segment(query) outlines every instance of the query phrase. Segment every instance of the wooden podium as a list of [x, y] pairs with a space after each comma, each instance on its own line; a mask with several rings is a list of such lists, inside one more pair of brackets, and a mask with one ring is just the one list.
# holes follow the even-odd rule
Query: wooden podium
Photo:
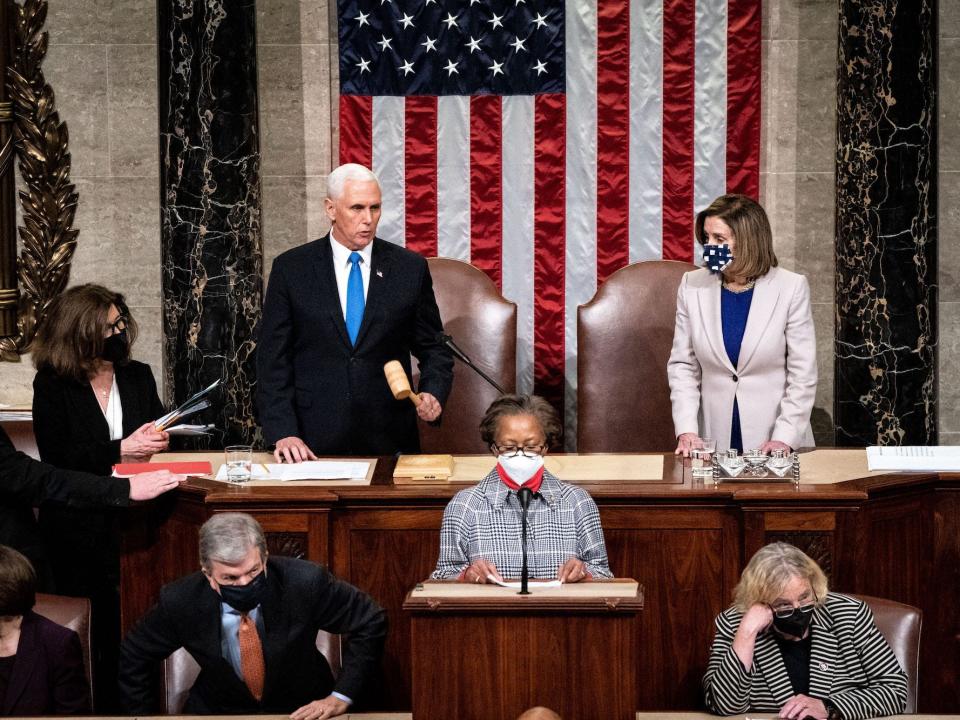
[[412, 712], [414, 720], [434, 720], [438, 718], [513, 720], [527, 708], [541, 704], [554, 710], [564, 718], [580, 720], [633, 720], [636, 714], [639, 612], [643, 609], [643, 591], [634, 580], [618, 579], [534, 590], [529, 596], [519, 596], [515, 590], [492, 585], [476, 586], [450, 582], [424, 582], [408, 593], [402, 609], [411, 617]]

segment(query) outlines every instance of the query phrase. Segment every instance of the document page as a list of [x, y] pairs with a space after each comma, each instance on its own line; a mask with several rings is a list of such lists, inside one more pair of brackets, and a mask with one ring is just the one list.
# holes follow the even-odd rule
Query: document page
[[871, 446], [866, 449], [869, 470], [951, 472], [960, 472], [960, 446]]
[[[370, 466], [370, 462], [334, 461], [308, 461], [297, 464], [257, 463], [252, 464], [251, 480], [297, 481], [310, 480], [340, 480], [365, 479]], [[227, 466], [222, 464], [215, 479], [225, 481], [227, 478]]]
[[[538, 580], [528, 580], [528, 590], [532, 591], [537, 590], [560, 587], [563, 584], [557, 579], [548, 581]], [[521, 587], [521, 581], [506, 581], [498, 580], [492, 575], [488, 574], [487, 579], [491, 582], [499, 586], [519, 590]]]

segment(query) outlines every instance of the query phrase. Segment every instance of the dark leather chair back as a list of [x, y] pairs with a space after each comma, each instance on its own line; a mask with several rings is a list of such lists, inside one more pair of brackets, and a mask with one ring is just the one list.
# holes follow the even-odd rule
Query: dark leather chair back
[[668, 452], [676, 448], [666, 368], [674, 336], [677, 288], [684, 273], [696, 269], [692, 264], [674, 261], [646, 261], [630, 265], [612, 274], [589, 302], [578, 308], [578, 365], [577, 452]]
[[[514, 392], [516, 385], [516, 345], [517, 309], [515, 304], [506, 300], [486, 274], [468, 263], [448, 258], [430, 258], [428, 261], [444, 329], [469, 358], [508, 392]], [[425, 453], [477, 454], [489, 451], [479, 438], [478, 424], [490, 404], [499, 394], [470, 368], [455, 360], [453, 388], [443, 412], [441, 424], [437, 427], [420, 423], [421, 450]]]
[[907, 676], [907, 694], [906, 713], [916, 713], [918, 680], [919, 648], [922, 620], [922, 610], [913, 606], [885, 599], [863, 595], [851, 595], [866, 603], [873, 613], [877, 627], [890, 646]]
[[[184, 648], [180, 648], [163, 661], [164, 710], [166, 715], [181, 715], [189, 693], [200, 672], [200, 667], [189, 653]], [[317, 638], [317, 647], [327, 660], [335, 680], [338, 677], [342, 668], [341, 651], [341, 636], [319, 631]]]
[[91, 700], [93, 702], [93, 685], [90, 623], [91, 625], [91, 605], [89, 599], [85, 598], [36, 593], [36, 604], [33, 609], [36, 613], [60, 625], [75, 631], [79, 636]]

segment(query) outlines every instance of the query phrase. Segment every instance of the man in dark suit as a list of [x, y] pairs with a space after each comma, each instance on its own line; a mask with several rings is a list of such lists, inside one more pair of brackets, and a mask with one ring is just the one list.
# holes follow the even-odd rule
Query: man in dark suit
[[[159, 601], [124, 640], [121, 648], [120, 681], [122, 705], [128, 714], [157, 714], [152, 679], [156, 664], [183, 646], [199, 664], [201, 670], [184, 707], [184, 714], [290, 714], [296, 720], [316, 720], [345, 713], [382, 655], [387, 623], [385, 612], [368, 596], [311, 562], [288, 558], [268, 558], [262, 530], [253, 518], [241, 513], [215, 514], [200, 530], [201, 570], [162, 588]], [[344, 664], [335, 683], [328, 663], [316, 646], [318, 631], [348, 635], [343, 648]]]
[[[286, 252], [274, 261], [267, 290], [257, 348], [258, 403], [265, 439], [276, 446], [276, 459], [296, 462], [315, 458], [314, 454], [379, 455], [419, 451], [417, 416], [430, 423], [438, 419], [451, 388], [453, 359], [447, 347], [436, 339], [443, 329], [427, 263], [422, 256], [374, 236], [381, 211], [381, 196], [378, 178], [362, 165], [342, 165], [329, 175], [325, 208], [332, 225], [330, 235]], [[398, 359], [410, 377], [412, 352], [419, 360], [421, 405], [415, 410], [409, 400], [395, 400], [383, 374], [384, 363]]]
[[0, 544], [9, 545], [26, 555], [36, 569], [42, 588], [50, 587], [49, 574], [42, 542], [33, 509], [44, 501], [53, 500], [74, 506], [99, 507], [116, 507], [128, 505], [130, 501], [151, 499], [176, 487], [186, 479], [182, 476], [172, 474], [165, 470], [141, 474], [128, 479], [101, 477], [83, 472], [64, 470], [39, 462], [16, 450], [5, 432], [0, 427]]

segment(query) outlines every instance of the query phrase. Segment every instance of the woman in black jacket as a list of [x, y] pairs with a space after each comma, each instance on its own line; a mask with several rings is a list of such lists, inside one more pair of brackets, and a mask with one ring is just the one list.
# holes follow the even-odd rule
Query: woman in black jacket
[[[99, 285], [88, 284], [67, 289], [51, 305], [31, 352], [37, 371], [34, 381], [33, 412], [34, 431], [41, 460], [61, 468], [109, 476], [113, 465], [122, 462], [145, 462], [168, 447], [169, 435], [154, 428], [153, 422], [165, 413], [149, 366], [131, 359], [130, 354], [138, 329], [121, 295]], [[57, 593], [91, 598], [93, 609], [93, 627], [101, 649], [108, 653], [118, 647], [119, 583], [119, 535], [112, 510], [81, 509], [52, 501], [41, 505], [39, 518]], [[111, 678], [116, 671], [105, 668]]]

